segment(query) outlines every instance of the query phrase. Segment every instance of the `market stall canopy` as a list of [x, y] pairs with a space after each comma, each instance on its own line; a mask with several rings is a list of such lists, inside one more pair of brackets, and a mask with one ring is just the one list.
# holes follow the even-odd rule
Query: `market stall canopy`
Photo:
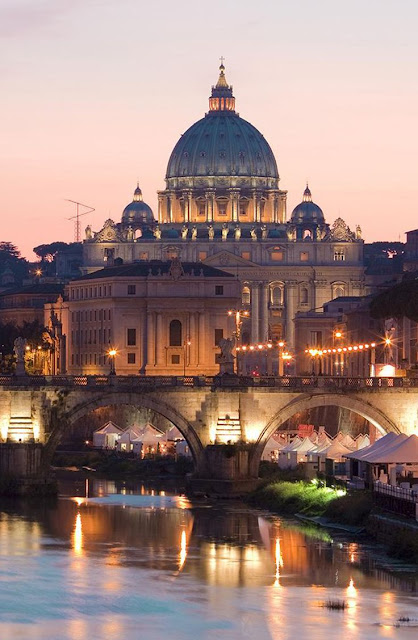
[[418, 436], [412, 435], [408, 437], [406, 435], [401, 441], [400, 437], [392, 447], [376, 452], [372, 452], [363, 460], [371, 464], [382, 463], [395, 463], [418, 464]]
[[382, 449], [387, 447], [399, 437], [399, 434], [395, 434], [394, 432], [390, 432], [384, 436], [374, 443], [362, 449], [356, 450], [344, 456], [347, 458], [361, 460], [369, 453], [373, 451], [379, 451], [382, 447]]

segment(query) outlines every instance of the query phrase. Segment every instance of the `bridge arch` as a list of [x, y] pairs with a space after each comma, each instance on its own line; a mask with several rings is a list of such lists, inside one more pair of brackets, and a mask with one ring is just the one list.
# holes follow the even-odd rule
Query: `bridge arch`
[[159, 414], [176, 426], [187, 442], [190, 448], [196, 468], [201, 465], [203, 458], [203, 445], [195, 430], [185, 417], [169, 404], [148, 393], [134, 392], [104, 391], [79, 402], [72, 399], [71, 393], [67, 396], [66, 405], [66, 411], [64, 412], [62, 425], [52, 434], [47, 444], [47, 448], [51, 449], [50, 456], [56, 447], [66, 426], [72, 425], [79, 419], [96, 409], [112, 405], [118, 406], [129, 405], [151, 410]]
[[396, 424], [377, 408], [367, 402], [356, 397], [344, 394], [332, 393], [319, 393], [311, 395], [304, 394], [292, 400], [278, 411], [268, 422], [261, 432], [255, 445], [251, 461], [251, 468], [252, 472], [258, 475], [258, 468], [264, 448], [268, 440], [279, 427], [296, 413], [306, 410], [322, 406], [335, 406], [350, 410], [358, 414], [367, 420], [372, 424], [382, 433], [386, 433], [392, 431], [396, 433], [401, 433]]

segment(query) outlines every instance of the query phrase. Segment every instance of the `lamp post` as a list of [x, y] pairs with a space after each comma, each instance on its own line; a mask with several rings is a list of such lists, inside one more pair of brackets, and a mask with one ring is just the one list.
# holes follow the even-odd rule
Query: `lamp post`
[[241, 363], [239, 357], [241, 352], [240, 348], [241, 342], [241, 330], [243, 319], [250, 317], [249, 311], [245, 309], [232, 309], [228, 311], [228, 317], [234, 317], [235, 325], [235, 329], [234, 333], [236, 345], [236, 354], [237, 374], [240, 375], [241, 373]]
[[283, 350], [285, 343], [281, 340], [278, 344], [279, 351], [278, 354], [278, 373], [279, 377], [283, 377], [284, 373], [284, 365]]
[[110, 361], [110, 375], [116, 375], [115, 363], [115, 359], [117, 354], [117, 350], [115, 348], [111, 348], [108, 352], [108, 354]]

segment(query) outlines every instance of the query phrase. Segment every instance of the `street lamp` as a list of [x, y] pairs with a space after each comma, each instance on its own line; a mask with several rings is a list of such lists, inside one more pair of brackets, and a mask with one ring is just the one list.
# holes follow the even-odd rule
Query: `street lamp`
[[286, 344], [282, 341], [278, 341], [279, 353], [279, 361], [278, 366], [279, 364], [279, 369], [278, 371], [279, 377], [283, 377], [284, 373], [284, 358], [283, 349], [285, 345]]
[[115, 363], [115, 359], [117, 354], [117, 350], [115, 348], [111, 348], [108, 352], [108, 354], [110, 361], [110, 375], [116, 375]]

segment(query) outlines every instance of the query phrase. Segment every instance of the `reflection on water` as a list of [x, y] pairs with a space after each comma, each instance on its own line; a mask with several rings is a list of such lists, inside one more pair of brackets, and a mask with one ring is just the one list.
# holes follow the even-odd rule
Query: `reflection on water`
[[[50, 507], [29, 505], [3, 507], [0, 513], [0, 638], [59, 640], [194, 638], [248, 638], [288, 640], [307, 634], [313, 640], [338, 632], [348, 639], [415, 638], [418, 627], [395, 625], [400, 616], [418, 619], [416, 592], [418, 580], [414, 575], [404, 576], [377, 569], [358, 542], [332, 539], [329, 533], [310, 527], [303, 527], [275, 518], [264, 517], [240, 504], [192, 506], [185, 498], [167, 490], [101, 480], [67, 483], [63, 490], [67, 496]], [[345, 611], [329, 611], [323, 604], [332, 599], [344, 600]]]

